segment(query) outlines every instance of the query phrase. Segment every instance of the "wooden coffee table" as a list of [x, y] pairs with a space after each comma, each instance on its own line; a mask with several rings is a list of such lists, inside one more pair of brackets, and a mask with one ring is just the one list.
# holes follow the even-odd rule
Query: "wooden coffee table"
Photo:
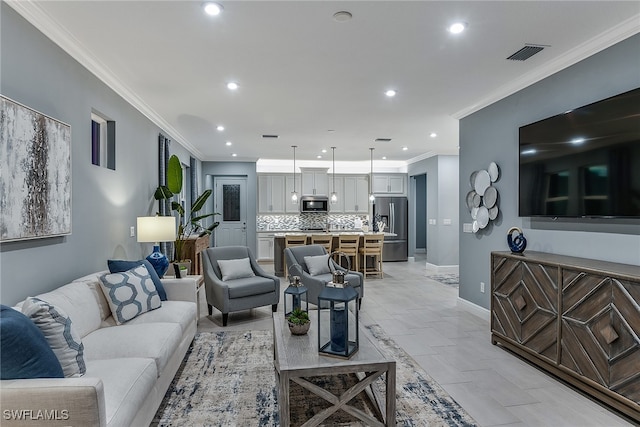
[[[274, 341], [274, 362], [279, 384], [279, 393], [278, 397], [280, 425], [284, 427], [290, 426], [290, 379], [317, 396], [334, 405], [316, 414], [303, 425], [306, 426], [316, 426], [336, 411], [342, 410], [361, 420], [368, 426], [395, 426], [396, 392], [396, 363], [377, 347], [377, 341], [361, 326], [359, 332], [359, 350], [349, 359], [345, 359], [320, 355], [318, 351], [318, 328], [317, 311], [310, 311], [311, 325], [308, 334], [300, 336], [292, 335], [282, 313], [273, 313]], [[315, 385], [302, 377], [337, 375], [341, 374], [356, 374], [359, 382], [338, 396]], [[364, 391], [378, 410], [378, 419], [348, 404], [351, 400]], [[386, 388], [384, 396], [380, 396], [371, 385], [375, 380], [386, 374]]]

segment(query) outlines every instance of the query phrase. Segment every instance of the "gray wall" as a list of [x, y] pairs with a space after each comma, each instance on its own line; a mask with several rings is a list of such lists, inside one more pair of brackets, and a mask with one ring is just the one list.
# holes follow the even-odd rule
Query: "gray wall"
[[[138, 244], [135, 237], [129, 237], [129, 228], [136, 225], [136, 217], [156, 213], [158, 204], [153, 200], [153, 192], [157, 186], [158, 166], [158, 135], [161, 130], [106, 86], [3, 2], [0, 6], [1, 32], [0, 93], [12, 99], [71, 125], [72, 133], [72, 232], [70, 236], [9, 243], [3, 243], [0, 249], [0, 302], [11, 305], [26, 297], [53, 289], [83, 275], [105, 269], [108, 258], [139, 259], [152, 251], [152, 244]], [[90, 115], [92, 107], [116, 121], [116, 171], [91, 165]], [[173, 141], [171, 150], [178, 153], [184, 163], [189, 164], [189, 153]]]
[[[495, 161], [501, 169], [501, 177], [495, 186], [499, 193], [499, 205], [501, 213], [497, 221], [477, 234], [460, 233], [460, 297], [486, 308], [490, 308], [490, 251], [507, 251], [506, 233], [511, 226], [521, 227], [528, 241], [527, 250], [531, 250], [640, 265], [640, 220], [606, 220], [602, 219], [549, 221], [520, 218], [517, 213], [518, 149], [518, 128], [523, 125], [636, 88], [640, 85], [640, 35], [636, 35], [489, 106], [460, 120], [460, 217], [462, 223], [472, 223], [471, 217], [465, 203], [469, 176], [475, 170], [486, 169], [491, 161]], [[486, 293], [480, 293], [480, 281], [486, 283]]]
[[205, 181], [208, 188], [213, 188], [214, 177], [247, 177], [247, 228], [246, 232], [247, 236], [247, 244], [251, 249], [253, 254], [257, 257], [257, 175], [255, 162], [202, 162], [202, 174], [205, 178]]
[[[440, 267], [451, 266], [457, 266], [459, 261], [458, 252], [458, 232], [459, 228], [458, 219], [458, 156], [436, 156], [408, 165], [408, 173], [409, 177], [426, 174], [427, 214], [427, 220], [436, 219], [436, 225], [427, 225], [427, 263]], [[410, 254], [414, 253], [416, 241], [414, 237], [410, 242]], [[412, 185], [410, 199], [415, 200], [415, 192], [418, 185]], [[410, 231], [410, 236], [415, 236], [416, 225], [412, 224], [414, 229]], [[451, 219], [451, 225], [444, 225], [444, 219]]]

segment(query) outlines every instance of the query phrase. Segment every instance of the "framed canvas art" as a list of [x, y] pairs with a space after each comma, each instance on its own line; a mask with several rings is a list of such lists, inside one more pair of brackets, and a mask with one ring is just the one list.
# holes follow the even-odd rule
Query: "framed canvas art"
[[0, 176], [0, 242], [68, 235], [71, 234], [71, 129], [69, 125], [0, 95], [0, 157], [1, 161]]

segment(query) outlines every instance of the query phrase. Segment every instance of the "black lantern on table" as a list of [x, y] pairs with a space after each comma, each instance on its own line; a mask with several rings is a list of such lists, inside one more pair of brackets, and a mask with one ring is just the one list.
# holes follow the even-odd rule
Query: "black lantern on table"
[[289, 316], [294, 309], [299, 309], [308, 313], [308, 306], [307, 289], [300, 281], [300, 277], [291, 273], [294, 266], [301, 267], [296, 264], [290, 267], [290, 272], [289, 277], [290, 285], [284, 292], [284, 312], [285, 318]]
[[359, 349], [359, 329], [358, 292], [343, 279], [350, 269], [348, 267], [346, 273], [337, 269], [333, 272], [333, 279], [321, 292], [318, 298], [318, 343], [319, 353], [327, 355], [349, 358]]

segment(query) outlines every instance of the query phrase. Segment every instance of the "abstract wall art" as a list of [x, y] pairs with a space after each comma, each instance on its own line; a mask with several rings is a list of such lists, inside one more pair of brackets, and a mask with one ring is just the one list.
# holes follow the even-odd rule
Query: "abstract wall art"
[[0, 95], [0, 242], [58, 236], [71, 234], [71, 127], [66, 124]]

